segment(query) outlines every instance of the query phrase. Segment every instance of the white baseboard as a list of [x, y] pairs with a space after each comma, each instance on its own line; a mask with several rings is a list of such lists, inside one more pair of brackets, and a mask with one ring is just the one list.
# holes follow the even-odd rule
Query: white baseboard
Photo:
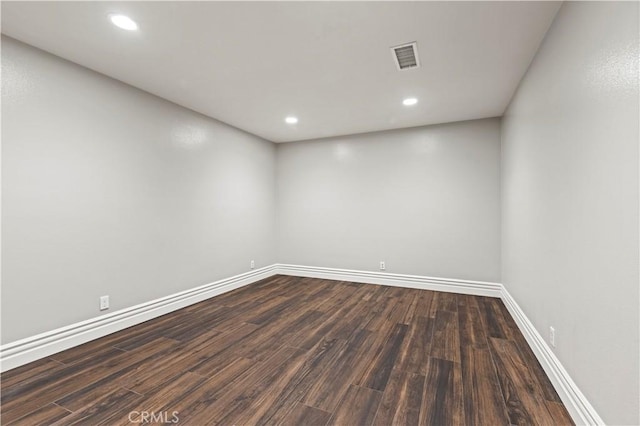
[[490, 282], [464, 280], [400, 274], [381, 272], [353, 270], [295, 265], [283, 264], [277, 264], [277, 274], [345, 281], [393, 286], [435, 291], [459, 293], [474, 295], [494, 297], [501, 297], [502, 284]]
[[569, 375], [546, 342], [507, 290], [503, 287], [501, 297], [506, 307], [514, 319], [550, 380], [575, 423], [587, 425], [604, 425], [604, 422]]
[[499, 283], [365, 271], [283, 264], [275, 264], [128, 308], [7, 344], [0, 347], [0, 370], [5, 371], [146, 321], [277, 274], [412, 288], [501, 298], [520, 329], [572, 417], [577, 424], [604, 425], [603, 421], [582, 393], [544, 340], [506, 289]]
[[276, 265], [272, 265], [167, 296], [101, 316], [43, 333], [4, 345], [0, 347], [0, 370], [4, 372], [11, 369], [101, 337], [202, 301], [212, 297], [275, 275]]

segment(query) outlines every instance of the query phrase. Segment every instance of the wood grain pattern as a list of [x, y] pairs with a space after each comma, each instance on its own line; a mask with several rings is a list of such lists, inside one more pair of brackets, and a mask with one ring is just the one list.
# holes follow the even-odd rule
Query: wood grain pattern
[[426, 379], [427, 386], [425, 387], [422, 402], [420, 423], [432, 425], [459, 425], [464, 423], [465, 416], [464, 414], [463, 387], [460, 364], [455, 362], [437, 358], [431, 358], [428, 365]]
[[143, 396], [122, 388], [118, 388], [95, 400], [89, 404], [78, 409], [68, 416], [64, 417], [57, 421], [54, 425], [77, 425], [82, 424], [103, 425], [107, 425], [111, 423], [111, 418], [117, 415], [124, 408], [128, 406], [133, 402], [143, 397]]
[[362, 373], [359, 380], [355, 380], [359, 385], [381, 391], [385, 389], [390, 375], [395, 363], [405, 337], [408, 325], [397, 323], [389, 334], [383, 334], [383, 341]]
[[459, 325], [460, 343], [461, 347], [471, 346], [478, 349], [488, 349], [487, 336], [483, 326], [479, 310], [476, 306], [468, 305], [459, 305], [458, 314]]
[[384, 393], [373, 424], [380, 426], [399, 425], [410, 426], [419, 424], [421, 405], [424, 391], [425, 377], [417, 374], [404, 371], [400, 369], [394, 369]]
[[374, 419], [381, 397], [381, 392], [367, 388], [351, 385], [348, 389], [344, 397], [336, 409], [332, 417], [329, 421], [330, 424], [341, 425], [371, 425]]
[[39, 425], [54, 423], [63, 418], [70, 416], [71, 412], [55, 404], [51, 403], [34, 411], [14, 422], [8, 424], [15, 425], [22, 425], [26, 426]]
[[490, 338], [490, 345], [507, 408], [511, 424], [554, 424], [553, 416], [549, 411], [547, 404], [539, 404], [539, 400], [544, 400], [542, 390], [529, 369], [523, 361], [518, 349], [514, 342], [504, 339]]
[[276, 425], [289, 426], [297, 426], [301, 425], [318, 426], [322, 426], [327, 424], [332, 414], [323, 411], [297, 402], [296, 405], [287, 415], [284, 419]]
[[[257, 367], [256, 363], [248, 359], [239, 358], [228, 361], [226, 366], [213, 376], [202, 383], [196, 382], [193, 378], [182, 391], [169, 398], [164, 395], [165, 391], [159, 389], [146, 395], [144, 400], [134, 407], [130, 407], [126, 412], [146, 410], [151, 410], [162, 407], [156, 411], [165, 412], [179, 412], [180, 423], [187, 423], [202, 414], [209, 415], [208, 410], [222, 395], [224, 391], [240, 378]], [[122, 415], [117, 425], [130, 425], [129, 420]], [[203, 377], [193, 373], [185, 373], [194, 377]]]
[[371, 332], [367, 330], [360, 330], [353, 335], [344, 348], [335, 358], [331, 364], [325, 369], [315, 382], [305, 394], [301, 401], [309, 405], [332, 413], [344, 394], [352, 383], [357, 373], [366, 365], [359, 362], [359, 355], [367, 353], [363, 349], [368, 349], [371, 338]]
[[[73, 365], [58, 371], [51, 377], [46, 377], [30, 383], [25, 387], [17, 386], [13, 389], [8, 390], [9, 398], [5, 399], [5, 394], [3, 394], [2, 407], [2, 416], [3, 422], [10, 422], [21, 417], [42, 406], [55, 401], [77, 389], [79, 383], [85, 384], [80, 388], [94, 391], [95, 383], [110, 376], [127, 371], [156, 353], [168, 349], [178, 342], [160, 337], [154, 341], [150, 342], [134, 351], [128, 352], [117, 351], [113, 354], [105, 353], [90, 362], [85, 363], [81, 366]], [[107, 388], [104, 392], [109, 392], [113, 388]]]
[[410, 372], [425, 375], [433, 340], [433, 328], [434, 320], [425, 316], [415, 315], [413, 321], [408, 326], [408, 335], [404, 342], [398, 358], [397, 368]]
[[275, 276], [26, 365], [2, 374], [2, 401], [0, 406], [3, 424], [51, 424], [130, 425], [129, 413], [151, 412], [170, 418], [175, 411], [181, 425], [399, 425], [443, 425], [572, 424], [569, 415], [518, 328], [499, 299], [307, 278]]
[[565, 426], [574, 424], [567, 411], [563, 404], [557, 402], [547, 401], [546, 404], [548, 410], [553, 418], [554, 424], [558, 426]]
[[248, 412], [247, 424], [274, 424], [283, 421], [289, 417], [289, 413], [297, 403], [318, 380], [319, 375], [330, 365], [334, 362], [337, 356], [345, 349], [346, 341], [335, 339], [324, 339], [313, 348], [297, 370], [285, 380], [279, 382], [285, 386], [272, 385], [269, 394], [271, 400], [268, 404], [262, 399], [257, 400]]
[[457, 313], [449, 311], [437, 311], [434, 320], [430, 356], [432, 357], [455, 362], [460, 362], [460, 338]]
[[462, 371], [465, 409], [465, 423], [469, 425], [504, 424], [509, 424], [509, 419], [500, 387], [492, 361], [491, 354], [488, 349], [478, 349], [470, 345], [462, 348]]

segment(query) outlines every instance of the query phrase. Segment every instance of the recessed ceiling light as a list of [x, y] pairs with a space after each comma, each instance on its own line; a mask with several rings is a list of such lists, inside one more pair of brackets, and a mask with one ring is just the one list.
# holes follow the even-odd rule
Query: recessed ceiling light
[[298, 122], [298, 118], [293, 116], [289, 116], [285, 118], [285, 122], [289, 124], [296, 124]]
[[112, 23], [118, 27], [129, 31], [133, 31], [138, 29], [137, 23], [127, 16], [119, 14], [110, 14], [109, 17]]
[[403, 100], [403, 104], [406, 106], [416, 105], [415, 104], [419, 101], [415, 98], [407, 98]]

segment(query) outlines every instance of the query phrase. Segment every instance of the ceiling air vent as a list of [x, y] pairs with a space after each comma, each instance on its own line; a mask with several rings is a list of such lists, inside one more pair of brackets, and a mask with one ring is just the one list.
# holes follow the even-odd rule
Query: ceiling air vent
[[417, 68], [420, 66], [417, 49], [417, 42], [413, 42], [411, 43], [405, 44], [397, 46], [391, 48], [395, 63], [399, 71], [408, 69]]

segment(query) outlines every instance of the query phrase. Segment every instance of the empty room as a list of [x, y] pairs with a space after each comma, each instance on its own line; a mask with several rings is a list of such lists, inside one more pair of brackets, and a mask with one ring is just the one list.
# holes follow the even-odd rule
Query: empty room
[[0, 421], [2, 425], [133, 425], [156, 424], [243, 426], [540, 425], [640, 425], [640, 3], [635, 1], [214, 2], [2, 1], [1, 6], [1, 268]]

